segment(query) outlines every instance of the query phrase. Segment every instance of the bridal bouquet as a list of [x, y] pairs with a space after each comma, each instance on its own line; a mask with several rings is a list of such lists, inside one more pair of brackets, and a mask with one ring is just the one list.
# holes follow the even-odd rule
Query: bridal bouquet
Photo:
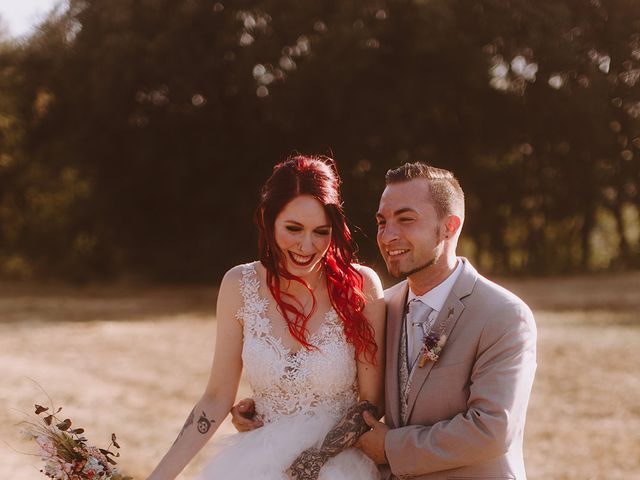
[[83, 436], [84, 428], [71, 428], [72, 422], [69, 418], [62, 420], [56, 416], [62, 410], [61, 406], [53, 413], [46, 407], [35, 405], [35, 413], [37, 417], [32, 421], [26, 421], [22, 423], [25, 435], [38, 444], [41, 457], [46, 464], [41, 471], [47, 477], [57, 480], [131, 480], [131, 477], [121, 475], [115, 467], [116, 463], [113, 457], [119, 457], [119, 453], [114, 453], [111, 448], [119, 449], [115, 434], [112, 434], [111, 442], [106, 449], [98, 448], [87, 444], [88, 439]]

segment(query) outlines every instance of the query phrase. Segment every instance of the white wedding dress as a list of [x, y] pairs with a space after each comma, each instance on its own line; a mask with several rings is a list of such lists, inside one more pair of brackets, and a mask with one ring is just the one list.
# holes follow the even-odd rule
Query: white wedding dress
[[[221, 450], [205, 468], [200, 480], [288, 480], [284, 472], [302, 451], [310, 447], [319, 447], [327, 433], [357, 400], [356, 387], [356, 366], [353, 346], [347, 342], [339, 316], [332, 308], [326, 315], [324, 323], [308, 340], [319, 349], [301, 351], [293, 353], [283, 345], [281, 339], [273, 336], [270, 320], [265, 316], [269, 300], [259, 295], [260, 284], [255, 267], [256, 263], [244, 265], [240, 286], [244, 303], [237, 316], [243, 323], [244, 338], [242, 356], [245, 375], [253, 391], [257, 414], [265, 426], [252, 431], [233, 435], [225, 440]], [[380, 478], [375, 464], [358, 449], [348, 449], [327, 461], [320, 473], [320, 480], [370, 480]]]

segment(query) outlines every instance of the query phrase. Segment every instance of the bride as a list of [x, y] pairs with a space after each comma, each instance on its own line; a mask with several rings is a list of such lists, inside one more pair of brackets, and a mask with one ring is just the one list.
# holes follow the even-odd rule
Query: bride
[[259, 231], [259, 261], [234, 267], [225, 274], [220, 287], [217, 309], [217, 332], [214, 360], [205, 391], [188, 417], [175, 442], [148, 478], [152, 480], [174, 479], [215, 432], [233, 406], [242, 369], [252, 388], [257, 418], [264, 424], [262, 428], [234, 435], [203, 471], [201, 479], [260, 479], [317, 478], [331, 480], [371, 480], [379, 477], [375, 464], [358, 449], [348, 448], [362, 431], [359, 416], [363, 405], [382, 411], [384, 318], [385, 314], [382, 286], [372, 269], [353, 263], [353, 246], [341, 205], [338, 175], [332, 160], [322, 157], [294, 156], [275, 166], [271, 176], [263, 187], [255, 218]]

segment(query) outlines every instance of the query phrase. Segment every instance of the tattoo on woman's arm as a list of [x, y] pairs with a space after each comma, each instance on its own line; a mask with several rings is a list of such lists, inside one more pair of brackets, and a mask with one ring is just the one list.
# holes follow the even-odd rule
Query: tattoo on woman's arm
[[206, 416], [205, 412], [203, 411], [198, 421], [197, 427], [198, 431], [202, 434], [206, 434], [209, 430], [211, 426], [212, 423], [216, 421], [212, 420], [209, 420]]
[[369, 429], [362, 415], [365, 411], [369, 411], [376, 417], [376, 407], [367, 401], [362, 401], [350, 408], [334, 428], [328, 432], [320, 448], [310, 448], [301, 453], [291, 466], [288, 471], [292, 478], [298, 480], [314, 480], [318, 478], [320, 470], [329, 458], [354, 445], [359, 437]]
[[346, 448], [353, 446], [361, 435], [370, 429], [363, 417], [364, 411], [369, 411], [376, 417], [376, 409], [374, 405], [367, 401], [362, 401], [350, 408], [340, 421], [326, 436], [320, 449], [325, 452], [331, 457], [336, 455]]
[[[215, 420], [209, 420], [206, 416], [205, 412], [203, 411], [197, 423], [197, 429], [201, 434], [205, 434], [210, 430], [211, 424], [215, 422]], [[195, 421], [195, 407], [189, 415], [177, 437], [174, 444], [181, 438], [189, 426], [190, 427]]]
[[174, 442], [174, 446], [180, 438], [181, 438], [188, 427], [194, 423], [195, 415], [195, 408], [194, 408], [189, 415], [178, 435], [175, 441]]

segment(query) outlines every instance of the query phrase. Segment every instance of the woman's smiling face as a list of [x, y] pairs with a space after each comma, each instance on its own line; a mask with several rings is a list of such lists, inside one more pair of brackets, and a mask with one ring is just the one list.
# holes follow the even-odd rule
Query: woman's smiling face
[[308, 195], [301, 195], [289, 201], [276, 217], [274, 227], [275, 241], [285, 260], [285, 264], [288, 272], [299, 277], [303, 277], [315, 271], [331, 244], [331, 224], [323, 206], [317, 199]]

